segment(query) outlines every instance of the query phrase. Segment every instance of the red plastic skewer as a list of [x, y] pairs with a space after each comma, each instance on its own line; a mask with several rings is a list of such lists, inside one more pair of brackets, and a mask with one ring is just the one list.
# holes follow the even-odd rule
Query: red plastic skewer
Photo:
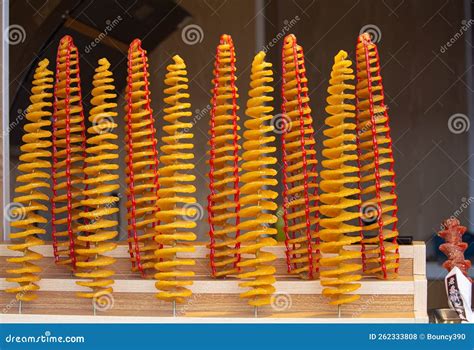
[[[232, 96], [232, 114], [233, 118], [232, 122], [233, 130], [233, 157], [234, 195], [233, 199], [235, 203], [235, 208], [234, 212], [236, 215], [235, 224], [238, 228], [240, 221], [239, 211], [240, 213], [240, 195], [238, 163], [239, 158], [238, 153], [238, 135], [237, 112], [237, 92], [235, 83], [236, 79], [235, 74], [236, 70], [235, 63], [235, 49], [232, 39], [229, 35], [223, 34], [220, 39], [219, 45], [216, 50], [214, 69], [214, 82], [212, 101], [212, 107], [210, 113], [210, 158], [209, 163], [210, 167], [209, 174], [209, 184], [210, 194], [207, 198], [209, 202], [207, 206], [210, 242], [210, 252], [209, 256], [212, 276], [216, 276], [215, 253], [215, 231], [213, 219], [214, 215], [212, 196], [216, 195], [214, 174], [215, 168], [215, 140], [216, 136], [215, 127], [215, 116], [217, 105], [217, 97], [219, 86], [219, 73], [220, 61], [219, 54], [220, 45], [228, 44], [230, 48], [230, 84]], [[233, 266], [239, 269], [237, 265], [240, 261], [240, 253], [235, 253], [236, 260]], [[240, 247], [240, 242], [237, 242], [234, 247], [236, 252]], [[240, 233], [239, 229], [236, 230], [235, 238], [239, 237]]]
[[[398, 212], [397, 198], [396, 193], [396, 183], [395, 178], [396, 176], [394, 166], [394, 162], [392, 146], [392, 139], [390, 134], [389, 119], [387, 109], [384, 102], [385, 100], [384, 90], [382, 81], [380, 64], [380, 60], [377, 46], [374, 43], [374, 48], [376, 56], [376, 69], [375, 73], [378, 78], [379, 84], [381, 87], [380, 91], [382, 99], [380, 100], [380, 104], [384, 111], [384, 116], [386, 119], [384, 125], [387, 131], [386, 131], [385, 135], [389, 142], [387, 146], [389, 150], [388, 156], [389, 156], [391, 160], [389, 170], [392, 174], [391, 181], [392, 184], [391, 195], [395, 195], [392, 201], [392, 205], [396, 207], [395, 208], [392, 213], [392, 217], [396, 217]], [[395, 220], [392, 227], [392, 231], [396, 231], [398, 224], [398, 220]], [[395, 269], [395, 273], [398, 273], [399, 267], [398, 268], [399, 261], [399, 257], [396, 258], [396, 262], [397, 266]], [[397, 244], [397, 237], [394, 237], [392, 241], [393, 244]], [[398, 257], [399, 255], [399, 249], [397, 245], [395, 253]]]
[[[384, 116], [386, 120], [384, 124], [387, 130], [385, 136], [389, 141], [387, 146], [389, 150], [388, 155], [391, 159], [389, 171], [392, 173], [391, 181], [393, 185], [390, 193], [394, 196], [392, 203], [395, 208], [392, 213], [392, 217], [396, 217], [398, 209], [397, 202], [395, 176], [392, 146], [391, 136], [390, 138], [389, 119], [387, 109], [384, 103], [384, 91], [382, 83], [382, 79], [380, 73], [380, 66], [377, 46], [371, 40], [369, 34], [362, 34], [358, 39], [358, 44], [362, 43], [364, 50], [364, 62], [367, 73], [367, 85], [369, 105], [370, 123], [374, 156], [374, 161], [375, 191], [377, 202], [377, 218], [380, 255], [380, 265], [384, 280], [387, 276], [386, 257], [383, 232], [384, 222], [382, 213], [381, 198], [380, 193], [381, 189], [380, 182], [380, 165], [377, 136], [376, 123], [376, 116], [374, 112], [374, 108], [372, 85], [374, 81], [380, 86], [381, 100], [379, 102], [384, 111]], [[372, 46], [375, 54], [375, 72], [370, 72], [371, 66], [369, 52], [369, 46]], [[357, 133], [357, 139], [358, 153], [360, 158], [359, 136]], [[395, 221], [391, 229], [396, 232], [397, 226], [397, 221]], [[358, 125], [359, 121], [358, 116], [360, 111], [357, 109], [356, 117]], [[393, 244], [397, 244], [397, 240], [395, 236], [392, 240]], [[357, 72], [360, 72], [359, 62], [357, 60]], [[398, 255], [399, 251], [398, 246], [394, 254]], [[397, 265], [400, 258], [396, 258]], [[365, 260], [363, 260], [363, 265], [365, 269]], [[398, 266], [394, 271], [398, 273]], [[363, 259], [366, 257], [363, 254]]]
[[[303, 179], [303, 193], [305, 205], [305, 213], [306, 237], [308, 248], [308, 278], [312, 279], [314, 276], [314, 271], [318, 272], [319, 268], [317, 263], [319, 259], [316, 262], [316, 269], [313, 259], [313, 253], [319, 254], [319, 250], [313, 251], [313, 240], [311, 232], [311, 218], [309, 198], [309, 186], [308, 163], [307, 151], [305, 145], [305, 117], [311, 119], [310, 115], [305, 116], [304, 110], [309, 108], [307, 101], [303, 103], [303, 98], [307, 98], [307, 85], [304, 81], [306, 77], [305, 74], [304, 62], [299, 63], [297, 55], [301, 55], [301, 59], [304, 60], [304, 54], [302, 48], [297, 46], [296, 38], [292, 35], [285, 37], [285, 42], [292, 38], [293, 61], [295, 66], [295, 74], [297, 93], [299, 118], [300, 124], [300, 136], [302, 157], [303, 165], [302, 169]], [[286, 137], [288, 130], [284, 129], [282, 135], [283, 183], [283, 193], [284, 225], [286, 253], [288, 272], [291, 272], [292, 268], [297, 268], [296, 264], [292, 265], [290, 256], [291, 252], [288, 241], [295, 238], [295, 232], [293, 232], [292, 238], [289, 237], [288, 228], [288, 204], [290, 201], [288, 197], [289, 186], [287, 181], [288, 175], [288, 166], [285, 135]], [[287, 101], [285, 97], [285, 87], [286, 81], [285, 76], [286, 72], [285, 65], [284, 48], [282, 51], [282, 66], [283, 72], [282, 93], [282, 113], [285, 117], [287, 113], [285, 105]], [[314, 162], [311, 168], [311, 172], [316, 172], [315, 155], [312, 151], [309, 159]], [[316, 232], [319, 231], [318, 219], [315, 228]], [[314, 151], [314, 145], [310, 145], [309, 150]], [[320, 212], [316, 211], [315, 215], [317, 220]], [[312, 193], [317, 195], [317, 186]], [[295, 251], [295, 243], [291, 249]], [[317, 182], [314, 176], [312, 182]], [[319, 244], [319, 238], [314, 243]], [[291, 212], [295, 212], [294, 206]], [[317, 201], [314, 205], [318, 205]], [[295, 253], [292, 257], [295, 258]], [[293, 218], [293, 225], [295, 223]]]
[[[127, 162], [129, 182], [129, 190], [127, 194], [127, 200], [131, 203], [131, 207], [127, 208], [128, 221], [128, 236], [129, 252], [132, 263], [132, 268], [137, 268], [144, 278], [145, 272], [141, 262], [140, 246], [139, 245], [136, 221], [136, 210], [135, 185], [133, 165], [134, 159], [133, 151], [132, 124], [132, 89], [133, 81], [132, 76], [133, 72], [132, 65], [132, 53], [135, 46], [139, 52], [143, 64], [145, 109], [147, 110], [150, 122], [149, 127], [152, 132], [148, 135], [148, 139], [151, 143], [152, 158], [153, 162], [148, 168], [153, 170], [153, 175], [154, 193], [156, 194], [159, 189], [158, 176], [158, 155], [156, 145], [154, 122], [151, 106], [148, 76], [146, 52], [141, 46], [141, 40], [135, 39], [130, 45], [128, 56], [128, 72], [127, 83], [128, 87], [127, 96], [127, 104], [128, 108], [126, 117], [127, 127], [128, 162]], [[153, 213], [154, 216], [158, 210], [155, 204], [155, 210]], [[160, 222], [153, 222], [152, 227], [154, 227]]]
[[[56, 211], [56, 204], [54, 200], [58, 195], [57, 191], [56, 166], [58, 162], [57, 155], [57, 139], [56, 134], [58, 130], [57, 126], [58, 118], [58, 97], [57, 95], [58, 89], [57, 85], [60, 79], [60, 68], [59, 70], [60, 60], [61, 44], [67, 40], [65, 65], [66, 69], [65, 75], [66, 77], [65, 98], [65, 135], [66, 157], [65, 161], [66, 167], [65, 173], [66, 177], [67, 218], [67, 229], [69, 240], [69, 256], [73, 270], [76, 268], [75, 239], [72, 227], [72, 190], [71, 167], [71, 132], [70, 107], [71, 73], [71, 51], [75, 50], [76, 54], [77, 68], [77, 79], [80, 113], [82, 120], [80, 124], [82, 129], [81, 134], [82, 139], [81, 146], [82, 155], [85, 159], [86, 138], [85, 129], [80, 81], [79, 53], [73, 42], [72, 37], [66, 35], [61, 40], [57, 52], [56, 82], [54, 88], [54, 94], [52, 124], [53, 132], [52, 139], [53, 143], [52, 154], [52, 159], [53, 197], [51, 201], [52, 209], [52, 229], [53, 251], [55, 262], [60, 262], [58, 247], [56, 220], [57, 222]], [[86, 166], [83, 161], [82, 170]], [[88, 176], [84, 174], [84, 180]]]

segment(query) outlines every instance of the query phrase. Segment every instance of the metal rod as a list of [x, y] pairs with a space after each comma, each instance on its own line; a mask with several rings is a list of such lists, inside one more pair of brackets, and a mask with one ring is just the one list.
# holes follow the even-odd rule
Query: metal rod
[[174, 299], [172, 303], [173, 307], [173, 317], [176, 317], [176, 302]]
[[19, 300], [19, 313], [21, 316], [22, 312], [22, 302], [23, 301]]
[[95, 317], [97, 313], [96, 310], [96, 301], [93, 297], [92, 302], [93, 310], [93, 314]]
[[256, 306], [254, 306], [254, 317], [257, 318], [258, 318], [258, 307]]
[[339, 303], [338, 308], [338, 318], [342, 317], [341, 316], [341, 306]]

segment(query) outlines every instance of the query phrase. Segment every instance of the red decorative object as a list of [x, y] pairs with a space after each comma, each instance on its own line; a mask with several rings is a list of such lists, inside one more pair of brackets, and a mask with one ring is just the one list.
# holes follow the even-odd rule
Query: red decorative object
[[[52, 234], [54, 258], [56, 263], [70, 265], [74, 271], [76, 267], [76, 232], [76, 228], [81, 220], [87, 225], [87, 220], [79, 218], [79, 213], [88, 209], [81, 206], [83, 180], [88, 178], [84, 172], [86, 151], [86, 137], [82, 102], [79, 54], [71, 36], [67, 35], [60, 40], [57, 53], [52, 123], [52, 139], [53, 143], [52, 154], [52, 168], [53, 196], [51, 201], [52, 211]], [[67, 237], [68, 241], [59, 241], [57, 237]]]
[[319, 243], [319, 209], [317, 175], [317, 165], [313, 124], [309, 100], [303, 48], [298, 44], [295, 36], [291, 34], [285, 37], [282, 53], [282, 97], [281, 116], [282, 120], [273, 120], [277, 132], [281, 132], [283, 172], [283, 214], [287, 264], [288, 273], [299, 274], [303, 277], [310, 279], [314, 278], [314, 272], [319, 272], [319, 251], [317, 247]]
[[442, 244], [441, 244], [439, 249], [449, 258], [443, 263], [443, 267], [449, 271], [455, 267], [458, 267], [467, 278], [472, 282], [472, 280], [469, 276], [468, 271], [471, 266], [471, 262], [465, 258], [464, 253], [468, 246], [468, 243], [462, 241], [462, 236], [467, 231], [466, 227], [460, 225], [459, 219], [451, 218], [443, 221], [443, 230], [437, 234], [447, 242]]
[[[158, 158], [155, 122], [151, 105], [147, 52], [142, 48], [140, 39], [135, 39], [130, 45], [128, 55], [128, 70], [126, 94], [126, 107], [125, 126], [126, 134], [125, 140], [127, 155], [126, 159], [127, 167], [126, 171], [127, 179], [127, 223], [129, 252], [132, 264], [132, 270], [138, 270], [145, 277], [150, 277], [154, 274], [155, 250], [158, 246], [154, 241], [155, 227], [158, 223], [156, 217], [157, 209], [156, 200], [159, 187], [158, 178]], [[146, 270], [151, 271], [151, 276], [147, 274]]]
[[[357, 72], [356, 97], [356, 111], [358, 162], [360, 180], [359, 187], [361, 191], [361, 213], [362, 217], [359, 223], [363, 227], [362, 254], [363, 271], [369, 274], [374, 274], [383, 279], [396, 278], [398, 274], [399, 262], [399, 255], [397, 239], [398, 235], [398, 211], [392, 140], [390, 132], [388, 109], [385, 103], [385, 97], [382, 79], [378, 49], [368, 33], [364, 33], [358, 37], [356, 48], [356, 68]], [[364, 214], [372, 210], [378, 213], [375, 222], [365, 220], [364, 226]], [[367, 248], [367, 245], [375, 245], [375, 248]]]
[[214, 76], [211, 102], [212, 106], [210, 114], [209, 167], [209, 187], [210, 193], [207, 205], [210, 242], [209, 246], [210, 250], [209, 254], [211, 271], [213, 277], [225, 276], [240, 271], [237, 265], [240, 260], [238, 250], [241, 244], [235, 240], [239, 236], [240, 210], [239, 165], [239, 147], [238, 122], [239, 118], [237, 114], [238, 107], [237, 100], [238, 96], [236, 84], [236, 60], [234, 44], [230, 35], [223, 34], [217, 47], [213, 72]]

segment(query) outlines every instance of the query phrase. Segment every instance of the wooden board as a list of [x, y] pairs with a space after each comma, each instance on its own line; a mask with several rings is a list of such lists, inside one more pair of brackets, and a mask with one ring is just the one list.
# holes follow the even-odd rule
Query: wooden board
[[[327, 299], [321, 295], [322, 288], [318, 280], [309, 281], [301, 280], [286, 273], [284, 247], [280, 245], [268, 249], [276, 254], [278, 258], [276, 262], [277, 270], [276, 292], [273, 304], [256, 309], [248, 305], [238, 295], [243, 291], [238, 285], [239, 281], [232, 277], [218, 280], [210, 279], [206, 256], [208, 248], [198, 245], [195, 253], [185, 255], [196, 259], [196, 279], [192, 287], [193, 296], [173, 310], [173, 305], [156, 299], [154, 281], [141, 279], [137, 274], [131, 272], [126, 246], [121, 245], [111, 255], [117, 258], [117, 262], [114, 266], [116, 272], [113, 298], [109, 299], [103, 309], [95, 308], [90, 300], [77, 298], [74, 293], [86, 289], [77, 285], [75, 276], [64, 267], [55, 265], [52, 256], [52, 249], [48, 244], [34, 248], [46, 257], [40, 261], [43, 271], [41, 276], [39, 298], [33, 302], [19, 304], [12, 295], [4, 292], [0, 293], [0, 306], [3, 310], [3, 318], [10, 322], [23, 322], [27, 319], [38, 320], [38, 315], [48, 315], [46, 319], [51, 320], [68, 315], [70, 322], [119, 322], [123, 319], [133, 322], [187, 322], [191, 319], [195, 322], [208, 322], [209, 318], [215, 322], [256, 322], [273, 320], [298, 322], [427, 322], [426, 309], [426, 287], [424, 245], [416, 242], [412, 246], [400, 246], [400, 277], [396, 280], [379, 280], [366, 275], [361, 282], [362, 286], [356, 293], [362, 295], [358, 301], [338, 308], [328, 304]], [[16, 254], [7, 249], [6, 245], [0, 245], [0, 290], [15, 285], [5, 281], [6, 274], [5, 259]]]

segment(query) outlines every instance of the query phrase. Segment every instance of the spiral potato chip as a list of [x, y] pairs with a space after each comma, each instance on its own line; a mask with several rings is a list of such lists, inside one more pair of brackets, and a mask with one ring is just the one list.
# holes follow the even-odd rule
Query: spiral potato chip
[[197, 239], [193, 230], [196, 226], [195, 218], [199, 217], [197, 210], [196, 200], [193, 194], [196, 190], [194, 184], [195, 176], [188, 173], [194, 170], [194, 158], [192, 141], [194, 136], [189, 130], [194, 125], [186, 119], [191, 119], [190, 103], [185, 101], [189, 100], [186, 65], [182, 58], [176, 55], [173, 59], [173, 64], [168, 65], [165, 83], [166, 87], [164, 92], [168, 96], [163, 100], [167, 105], [164, 109], [165, 114], [164, 119], [167, 123], [163, 128], [166, 136], [161, 137], [165, 146], [161, 146], [159, 187], [158, 194], [158, 211], [156, 215], [159, 223], [155, 228], [156, 232], [155, 240], [159, 246], [155, 253], [157, 260], [154, 267], [157, 271], [154, 276], [157, 281], [155, 285], [159, 292], [155, 295], [159, 299], [169, 301], [184, 302], [185, 298], [191, 296], [191, 291], [186, 287], [192, 284], [193, 271], [189, 271], [189, 267], [195, 264], [194, 259], [186, 259], [177, 257], [177, 253], [192, 252], [196, 249], [189, 243]]
[[60, 41], [57, 53], [56, 80], [54, 88], [53, 135], [53, 144], [52, 153], [53, 161], [52, 170], [53, 188], [52, 211], [52, 233], [54, 254], [57, 263], [68, 266], [75, 270], [77, 257], [75, 251], [76, 246], [83, 246], [83, 243], [76, 240], [79, 225], [84, 223], [79, 214], [85, 209], [81, 205], [83, 185], [84, 175], [86, 139], [82, 101], [80, 71], [78, 50], [70, 36], [64, 36]]
[[320, 248], [322, 253], [331, 253], [336, 255], [330, 256], [323, 256], [320, 260], [321, 267], [327, 267], [320, 272], [321, 284], [325, 287], [322, 294], [331, 298], [331, 304], [336, 305], [348, 303], [359, 299], [359, 295], [347, 294], [356, 290], [360, 287], [360, 283], [353, 283], [361, 279], [361, 275], [356, 273], [362, 269], [360, 261], [361, 251], [347, 250], [346, 246], [362, 241], [359, 209], [360, 201], [358, 197], [360, 193], [358, 186], [359, 181], [357, 161], [357, 148], [355, 140], [355, 107], [352, 103], [355, 98], [354, 92], [355, 86], [351, 83], [355, 78], [351, 61], [347, 59], [346, 51], [341, 51], [335, 56], [329, 83], [327, 103], [326, 111], [329, 115], [324, 122], [328, 127], [324, 132], [326, 138], [323, 142], [324, 148], [322, 153], [325, 158], [322, 162], [322, 166], [320, 187], [321, 191], [320, 198], [321, 204], [320, 208], [321, 218], [320, 224], [322, 228], [319, 233], [321, 239]]
[[241, 221], [239, 227], [241, 233], [237, 240], [242, 244], [239, 250], [240, 256], [251, 255], [247, 258], [243, 258], [238, 264], [242, 271], [237, 277], [249, 280], [240, 283], [241, 287], [249, 288], [251, 289], [241, 294], [241, 298], [247, 298], [250, 305], [257, 306], [270, 304], [272, 295], [275, 290], [273, 286], [275, 269], [270, 263], [276, 259], [274, 254], [261, 250], [266, 247], [276, 245], [276, 240], [270, 236], [276, 235], [276, 228], [269, 227], [277, 221], [277, 217], [273, 214], [277, 208], [275, 201], [278, 193], [268, 188], [277, 185], [276, 175], [277, 171], [268, 166], [276, 164], [276, 158], [272, 156], [276, 149], [268, 144], [276, 139], [270, 134], [275, 129], [271, 124], [273, 107], [269, 105], [274, 99], [267, 95], [274, 90], [269, 84], [273, 82], [271, 64], [265, 61], [265, 54], [261, 51], [255, 56], [252, 64], [250, 90], [246, 113], [249, 118], [244, 123], [245, 128], [243, 148], [244, 148], [241, 180], [242, 182], [240, 201], [241, 206], [240, 213]]
[[373, 274], [384, 279], [398, 277], [399, 257], [397, 239], [398, 235], [397, 224], [398, 220], [397, 213], [398, 209], [397, 202], [395, 175], [392, 145], [387, 108], [384, 103], [384, 95], [377, 47], [371, 40], [369, 34], [365, 33], [359, 37], [356, 49], [357, 75], [356, 95], [357, 99], [357, 126], [359, 138], [358, 146], [359, 154], [362, 194], [361, 214], [365, 225], [363, 229], [365, 239], [361, 242], [365, 245], [373, 244], [377, 247], [365, 250], [364, 267], [364, 273]]
[[116, 259], [103, 255], [117, 248], [115, 243], [111, 241], [118, 235], [117, 227], [118, 223], [111, 216], [119, 211], [117, 205], [119, 198], [112, 193], [119, 189], [118, 178], [118, 147], [114, 142], [118, 137], [115, 133], [117, 112], [114, 111], [117, 105], [114, 101], [116, 97], [113, 75], [109, 69], [111, 64], [104, 58], [99, 60], [99, 65], [93, 78], [93, 85], [91, 102], [92, 108], [88, 119], [92, 125], [88, 130], [86, 166], [85, 172], [88, 176], [83, 183], [88, 187], [83, 191], [85, 199], [81, 201], [82, 206], [90, 208], [87, 212], [80, 213], [81, 217], [87, 219], [88, 223], [77, 227], [83, 233], [77, 237], [77, 241], [84, 242], [86, 246], [76, 248], [76, 254], [82, 258], [78, 259], [76, 277], [83, 279], [76, 282], [78, 285], [91, 288], [91, 292], [77, 292], [78, 297], [96, 299], [101, 296], [112, 293], [112, 288], [114, 271], [107, 267], [114, 263]]
[[313, 124], [309, 100], [305, 65], [304, 60], [303, 48], [297, 44], [295, 35], [288, 35], [284, 41], [282, 53], [282, 65], [283, 69], [282, 78], [282, 116], [285, 120], [286, 125], [282, 131], [283, 190], [284, 229], [286, 240], [288, 272], [308, 278], [313, 278], [314, 271], [318, 270], [317, 262], [319, 253], [316, 248], [319, 239], [317, 235], [319, 222], [318, 213], [318, 190], [316, 165], [317, 165]]
[[140, 39], [135, 39], [130, 45], [128, 55], [128, 72], [126, 94], [125, 118], [126, 124], [125, 128], [126, 134], [125, 141], [126, 155], [127, 197], [127, 224], [129, 249], [132, 265], [132, 270], [141, 272], [143, 277], [152, 278], [155, 272], [154, 266], [156, 261], [154, 253], [158, 245], [154, 240], [155, 233], [157, 207], [156, 207], [158, 184], [158, 160], [153, 112], [150, 105], [151, 101], [149, 86], [148, 60], [146, 52], [142, 47]]
[[5, 278], [7, 282], [16, 282], [19, 286], [5, 289], [6, 293], [16, 293], [16, 299], [22, 301], [31, 301], [37, 298], [35, 291], [39, 290], [39, 286], [35, 282], [39, 281], [41, 268], [34, 263], [44, 257], [30, 248], [44, 244], [43, 240], [36, 235], [43, 235], [47, 232], [43, 227], [48, 221], [40, 212], [48, 211], [48, 207], [43, 203], [48, 201], [49, 197], [45, 190], [51, 187], [47, 181], [51, 177], [48, 171], [52, 165], [48, 159], [52, 156], [49, 150], [52, 144], [50, 140], [51, 132], [43, 128], [51, 126], [51, 103], [53, 83], [52, 73], [48, 68], [49, 61], [45, 59], [40, 61], [35, 71], [30, 99], [31, 103], [27, 110], [26, 118], [28, 122], [24, 126], [23, 144], [20, 148], [21, 152], [18, 169], [22, 174], [17, 177], [17, 182], [22, 183], [14, 189], [18, 195], [14, 198], [14, 202], [8, 214], [17, 220], [11, 222], [12, 227], [21, 229], [20, 231], [10, 233], [10, 238], [15, 241], [7, 247], [13, 251], [20, 253], [20, 255], [6, 259], [9, 264], [15, 264], [20, 266], [7, 269], [7, 273], [15, 276]]
[[237, 114], [239, 107], [237, 103], [236, 70], [235, 66], [236, 58], [232, 38], [224, 33], [221, 37], [220, 43], [217, 48], [212, 92], [213, 93], [210, 126], [209, 177], [210, 194], [208, 198], [208, 213], [210, 244], [210, 263], [213, 277], [219, 277], [237, 273], [238, 269], [237, 264], [240, 260], [238, 249], [240, 244], [236, 240], [239, 234], [239, 212], [240, 208], [239, 197], [240, 193], [239, 184], [239, 151], [241, 147], [238, 143], [240, 137], [237, 131], [241, 129], [237, 124], [239, 118]]

